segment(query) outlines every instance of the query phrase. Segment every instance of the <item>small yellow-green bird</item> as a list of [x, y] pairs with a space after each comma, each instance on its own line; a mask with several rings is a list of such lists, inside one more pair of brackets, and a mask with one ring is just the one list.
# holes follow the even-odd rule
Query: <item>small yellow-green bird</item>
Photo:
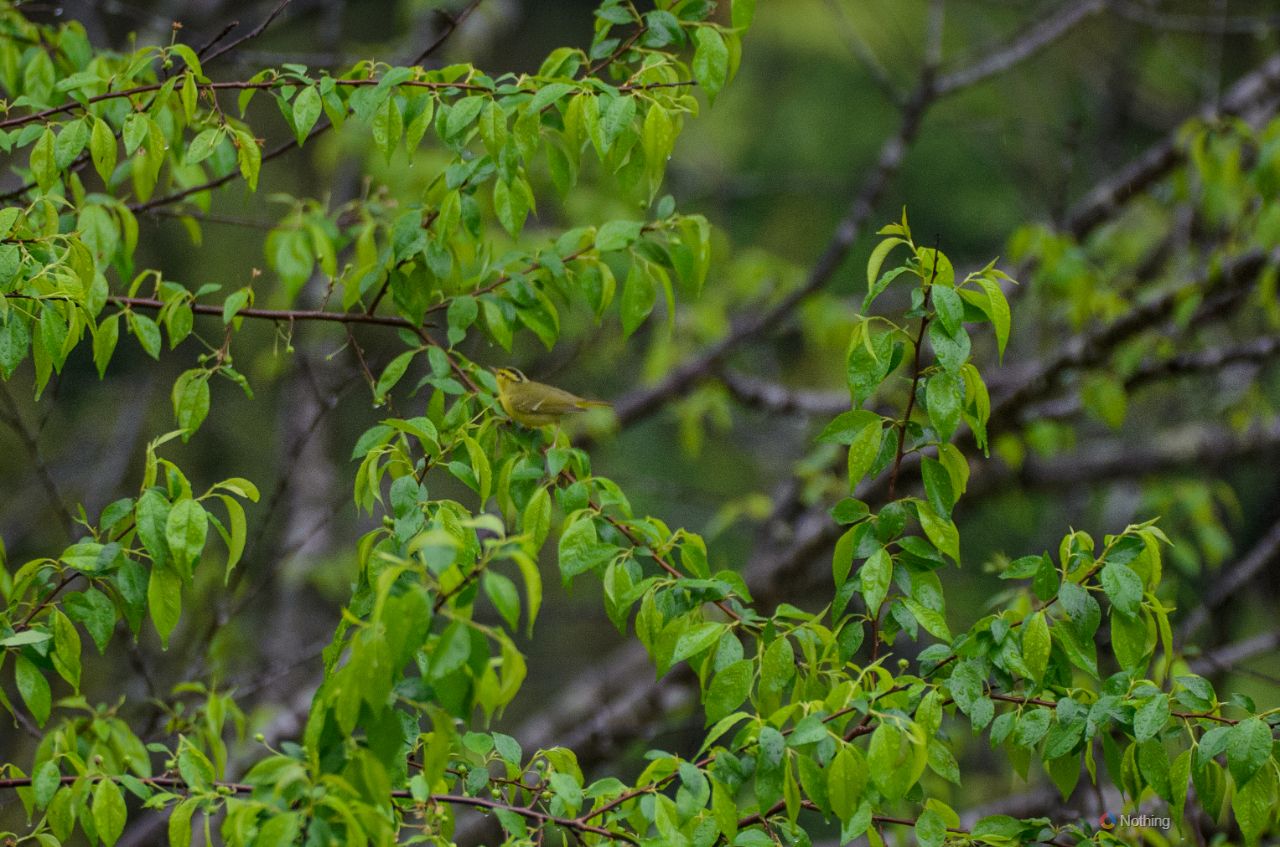
[[530, 380], [520, 371], [514, 368], [502, 368], [495, 371], [499, 401], [506, 414], [519, 424], [534, 428], [558, 424], [565, 415], [580, 413], [592, 407], [608, 408], [610, 404], [600, 401], [588, 400], [558, 388]]

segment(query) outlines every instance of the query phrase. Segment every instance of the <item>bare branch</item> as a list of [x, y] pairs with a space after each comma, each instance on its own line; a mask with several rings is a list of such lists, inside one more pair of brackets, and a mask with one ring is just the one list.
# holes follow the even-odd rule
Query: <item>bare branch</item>
[[[1131, 197], [1147, 188], [1183, 161], [1184, 152], [1180, 149], [1176, 133], [1149, 149], [1111, 178], [1098, 185], [1073, 207], [1067, 216], [1065, 229], [1079, 239], [1109, 217]], [[1216, 104], [1210, 103], [1197, 113], [1206, 120], [1219, 115], [1241, 116], [1280, 90], [1280, 53], [1275, 53], [1256, 70], [1238, 80]], [[1270, 108], [1249, 116], [1250, 124], [1259, 125], [1270, 113]]]
[[1207, 586], [1199, 604], [1188, 614], [1179, 627], [1177, 634], [1180, 643], [1186, 643], [1210, 618], [1213, 612], [1223, 605], [1231, 596], [1246, 586], [1264, 569], [1280, 558], [1280, 521], [1277, 521], [1243, 557], [1216, 576], [1211, 585]]
[[31, 458], [32, 464], [49, 502], [68, 538], [74, 537], [75, 520], [67, 504], [42, 455], [39, 444], [38, 435], [29, 428], [23, 418], [15, 400], [4, 383], [0, 381], [0, 399], [7, 409], [0, 417], [16, 434]]
[[843, 4], [840, 0], [826, 0], [832, 16], [836, 21], [851, 54], [862, 63], [873, 82], [884, 92], [891, 102], [900, 104], [904, 102], [906, 94], [900, 90], [876, 55], [860, 36], [849, 20]]
[[[653, 413], [671, 398], [682, 395], [700, 381], [711, 375], [733, 350], [771, 330], [787, 319], [799, 304], [824, 287], [836, 273], [873, 212], [889, 181], [896, 175], [929, 107], [942, 96], [1010, 69], [1064, 36], [1087, 17], [1102, 0], [1089, 0], [1085, 3], [1065, 4], [1062, 10], [1011, 41], [1007, 46], [970, 66], [983, 68], [970, 82], [966, 68], [938, 80], [933, 66], [926, 64], [917, 88], [903, 106], [898, 132], [884, 141], [876, 163], [865, 179], [844, 217], [840, 221], [827, 247], [812, 267], [803, 285], [784, 297], [778, 304], [737, 322], [724, 338], [677, 366], [655, 385], [629, 393], [614, 404], [618, 425], [622, 428]], [[995, 56], [1003, 57], [998, 65], [991, 63]]]
[[472, 0], [456, 15], [446, 16], [448, 22], [446, 27], [438, 37], [415, 57], [411, 64], [420, 65], [439, 48], [480, 4], [483, 0]]
[[[1259, 363], [1280, 354], [1280, 336], [1272, 335], [1259, 337], [1243, 343], [1185, 353], [1145, 363], [1124, 380], [1125, 390], [1129, 391], [1166, 378], [1218, 371], [1237, 363]], [[1021, 417], [1024, 421], [1060, 419], [1072, 416], [1081, 410], [1083, 404], [1077, 394], [1031, 406], [1023, 410]]]
[[1236, 670], [1237, 665], [1251, 658], [1280, 648], [1280, 630], [1267, 631], [1206, 653], [1189, 661], [1190, 670], [1198, 674], [1203, 674]]
[[1093, 485], [1119, 479], [1136, 479], [1189, 467], [1211, 468], [1242, 457], [1273, 454], [1280, 443], [1280, 422], [1239, 434], [1224, 427], [1191, 427], [1151, 435], [1148, 443], [1137, 445], [1120, 440], [1086, 445], [1073, 453], [1046, 459], [1030, 458], [1016, 471], [998, 463], [987, 463], [971, 478], [969, 494], [975, 497], [996, 489], [1004, 489], [1015, 482], [1023, 489], [1053, 490], [1080, 485]]
[[1055, 13], [1033, 24], [1003, 47], [986, 53], [985, 57], [955, 71], [941, 75], [936, 84], [940, 95], [947, 94], [975, 85], [991, 77], [1005, 72], [1036, 54], [1065, 35], [1086, 19], [1105, 10], [1108, 0], [1066, 0]]
[[717, 374], [735, 400], [746, 406], [777, 414], [800, 414], [819, 417], [832, 416], [848, 409], [849, 405], [848, 391], [823, 391], [796, 389], [777, 383], [759, 379], [725, 367]]
[[204, 65], [211, 62], [241, 45], [261, 35], [292, 0], [280, 0], [263, 21], [255, 28], [239, 38], [215, 50], [203, 60]]
[[1155, 29], [1206, 35], [1241, 34], [1250, 35], [1280, 26], [1280, 15], [1187, 15], [1161, 12], [1130, 0], [1110, 0], [1111, 8], [1117, 15], [1134, 23]]

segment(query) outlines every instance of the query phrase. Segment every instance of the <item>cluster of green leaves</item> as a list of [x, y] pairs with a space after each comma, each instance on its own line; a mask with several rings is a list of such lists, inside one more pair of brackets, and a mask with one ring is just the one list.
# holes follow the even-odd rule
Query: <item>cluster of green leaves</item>
[[[118, 56], [90, 50], [77, 23], [44, 33], [11, 10], [1, 22], [16, 34], [7, 43], [9, 107], [30, 110], [3, 122], [5, 149], [30, 148], [27, 193], [35, 199], [6, 208], [0, 220], [0, 373], [8, 376], [31, 355], [40, 390], [89, 331], [99, 372], [105, 371], [124, 327], [154, 359], [161, 353], [163, 326], [173, 348], [191, 335], [196, 302], [221, 290], [215, 283], [191, 290], [153, 271], [134, 274], [138, 209], [176, 201], [207, 211], [211, 188], [238, 174], [255, 188], [263, 151], [245, 116], [255, 93], [270, 92], [298, 143], [350, 117], [388, 158], [403, 147], [411, 157], [432, 129], [447, 161], [415, 203], [363, 201], [330, 212], [313, 199], [296, 202], [267, 240], [265, 253], [287, 303], [317, 270], [341, 291], [342, 308], [371, 308], [388, 293], [403, 326], [420, 326], [430, 312], [447, 312], [450, 343], [460, 342], [474, 323], [509, 350], [515, 329], [525, 326], [550, 347], [560, 331], [557, 298], [587, 300], [600, 316], [611, 306], [621, 278], [620, 312], [628, 334], [645, 321], [661, 292], [671, 304], [674, 282], [695, 293], [707, 274], [709, 231], [704, 219], [676, 215], [669, 199], [658, 204], [652, 224], [628, 220], [566, 231], [547, 248], [496, 250], [488, 219], [517, 239], [534, 207], [533, 176], [548, 181], [563, 196], [574, 186], [588, 150], [642, 207], [652, 203], [685, 114], [696, 113], [692, 74], [711, 96], [736, 68], [738, 33], [707, 21], [709, 4], [686, 3], [640, 15], [628, 4], [608, 4], [598, 16], [596, 48], [556, 50], [536, 75], [490, 77], [466, 64], [435, 70], [360, 63], [339, 76], [310, 74], [300, 65], [265, 70], [244, 82], [211, 83], [194, 53], [182, 43]], [[208, 377], [218, 373], [247, 387], [225, 345], [211, 347], [200, 368], [191, 370], [173, 391], [176, 417], [189, 436], [208, 413]], [[220, 308], [225, 322], [240, 327], [239, 313], [255, 304], [256, 291], [246, 286], [203, 308]], [[239, 118], [231, 117], [217, 101], [221, 91], [238, 91]], [[625, 25], [640, 37], [610, 37]], [[693, 47], [688, 63], [671, 50]], [[621, 79], [614, 85], [598, 74], [607, 69]], [[171, 193], [153, 199], [157, 184]], [[186, 218], [198, 240], [198, 221]]]
[[[215, 484], [198, 496], [178, 466], [156, 455], [156, 448], [180, 434], [176, 431], [149, 443], [139, 496], [114, 501], [103, 509], [95, 525], [80, 514], [84, 536], [56, 556], [32, 559], [15, 570], [0, 572], [0, 591], [8, 616], [0, 644], [0, 667], [12, 659], [17, 692], [39, 726], [46, 724], [53, 708], [50, 677], [59, 676], [78, 693], [82, 671], [82, 645], [77, 623], [82, 627], [101, 655], [106, 650], [119, 621], [125, 621], [135, 638], [148, 615], [165, 646], [180, 617], [183, 586], [191, 584], [196, 566], [205, 556], [210, 526], [222, 537], [226, 548], [225, 568], [228, 576], [239, 560], [246, 543], [246, 515], [241, 500], [258, 501], [258, 489], [246, 479], [231, 478]], [[15, 708], [1, 689], [0, 702], [11, 714]], [[209, 508], [217, 503], [226, 514], [225, 519]]]
[[[1014, 587], [991, 614], [953, 635], [941, 575], [963, 558], [953, 513], [968, 484], [969, 464], [955, 443], [965, 427], [984, 448], [991, 401], [972, 355], [971, 327], [988, 323], [1002, 353], [1012, 324], [995, 263], [961, 278], [939, 249], [917, 246], [905, 219], [886, 228], [868, 263], [868, 291], [847, 342], [846, 373], [852, 408], [823, 429], [818, 441], [847, 453], [847, 489], [831, 518], [846, 529], [834, 552], [832, 602], [816, 613], [785, 604], [765, 615], [735, 570], [712, 570], [704, 538], [634, 511], [625, 493], [559, 432], [523, 430], [502, 414], [493, 375], [461, 349], [476, 328], [508, 350], [520, 330], [554, 348], [564, 308], [603, 317], [616, 299], [623, 334], [634, 332], [664, 298], [697, 294], [708, 272], [710, 227], [661, 199], [651, 217], [569, 229], [538, 250], [520, 240], [545, 186], [569, 193], [589, 157], [644, 209], [653, 204], [682, 118], [696, 111], [692, 79], [712, 98], [733, 74], [752, 0], [734, 0], [724, 26], [707, 0], [663, 0], [643, 15], [625, 0], [609, 0], [599, 9], [591, 48], [556, 51], [535, 75], [493, 78], [463, 64], [434, 71], [363, 63], [338, 76], [287, 65], [239, 82], [212, 83], [189, 47], [146, 48], [126, 57], [92, 51], [76, 24], [41, 30], [7, 9], [0, 26], [25, 37], [0, 46], [0, 79], [23, 114], [0, 121], [7, 150], [28, 149], [29, 195], [0, 214], [0, 376], [31, 358], [38, 392], [89, 331], [99, 371], [106, 370], [123, 324], [153, 358], [194, 335], [197, 314], [220, 316], [224, 335], [172, 388], [177, 430], [150, 445], [138, 497], [112, 503], [64, 553], [3, 570], [0, 667], [11, 658], [22, 703], [42, 727], [52, 718], [52, 678], [79, 686], [82, 628], [102, 651], [120, 619], [136, 634], [148, 615], [164, 640], [179, 622], [183, 587], [206, 562], [209, 523], [224, 537], [228, 572], [245, 548], [244, 499], [257, 500], [252, 482], [230, 478], [197, 497], [184, 473], [155, 453], [164, 440], [193, 436], [210, 411], [209, 379], [216, 373], [249, 387], [233, 366], [229, 340], [250, 318], [291, 319], [254, 301], [290, 302], [318, 271], [342, 303], [319, 319], [397, 328], [406, 348], [369, 379], [374, 400], [393, 409], [355, 444], [355, 505], [382, 520], [356, 544], [359, 574], [323, 661], [324, 675], [300, 738], [268, 751], [235, 782], [224, 736], [242, 720], [226, 694], [197, 689], [202, 706], [170, 715], [171, 744], [147, 744], [111, 710], [66, 697], [28, 772], [7, 762], [0, 777], [21, 791], [38, 843], [62, 844], [77, 825], [91, 842], [116, 843], [129, 817], [128, 797], [169, 813], [170, 843], [190, 844], [195, 823], [229, 844], [448, 843], [460, 808], [492, 812], [512, 845], [541, 841], [549, 829], [590, 844], [721, 845], [807, 844], [820, 831], [883, 844], [883, 826], [908, 826], [923, 846], [1117, 838], [1089, 827], [992, 816], [963, 831], [947, 785], [961, 782], [960, 739], [984, 732], [1024, 776], [1037, 760], [1066, 795], [1084, 767], [1098, 781], [1096, 753], [1134, 808], [1156, 796], [1181, 815], [1192, 782], [1204, 809], [1233, 816], [1250, 843], [1271, 826], [1280, 802], [1272, 738], [1275, 716], [1240, 698], [1225, 702], [1175, 655], [1160, 589], [1162, 533], [1147, 523], [1095, 542], [1082, 531], [1068, 534], [1057, 554], [1018, 558], [1002, 572]], [[681, 665], [697, 678], [707, 732], [691, 757], [653, 749], [638, 777], [587, 779], [569, 748], [529, 750], [486, 724], [518, 695], [528, 669], [513, 636], [536, 623], [544, 588], [538, 561], [553, 532], [561, 580], [600, 579], [608, 618], [643, 644], [660, 676]], [[246, 112], [256, 92], [273, 97], [298, 145], [330, 124], [362, 126], [380, 155], [439, 155], [440, 166], [412, 204], [376, 195], [331, 211], [315, 198], [296, 199], [264, 245], [279, 285], [241, 287], [218, 302], [134, 264], [139, 209], [171, 197], [206, 210], [213, 183], [238, 176], [255, 187], [264, 158]], [[908, 288], [909, 306], [899, 320], [867, 313], [887, 288]], [[907, 397], [898, 415], [864, 407], [902, 387]], [[912, 661], [887, 662], [904, 640], [929, 642]], [[400, 416], [391, 398], [421, 395], [422, 414]], [[890, 498], [873, 513], [864, 492], [887, 481]], [[217, 98], [238, 91], [240, 117], [228, 117]], [[422, 326], [443, 312], [444, 342]], [[1110, 650], [1097, 652], [1105, 602]], [[882, 270], [896, 250], [907, 260]]]

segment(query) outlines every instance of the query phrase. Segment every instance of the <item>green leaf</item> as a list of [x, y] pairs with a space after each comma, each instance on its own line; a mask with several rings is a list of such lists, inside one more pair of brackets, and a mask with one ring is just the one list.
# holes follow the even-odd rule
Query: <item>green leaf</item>
[[78, 692], [81, 672], [81, 640], [73, 623], [61, 610], [55, 607], [51, 612], [54, 649], [52, 660], [56, 671]]
[[917, 819], [914, 829], [917, 846], [922, 847], [942, 847], [946, 837], [946, 826], [945, 822], [939, 813], [931, 809], [927, 809]]
[[168, 821], [168, 834], [170, 847], [190, 847], [192, 839], [191, 823], [199, 801], [197, 798], [188, 798], [175, 805]]
[[518, 592], [512, 580], [505, 576], [490, 570], [485, 572], [482, 581], [484, 590], [495, 608], [507, 623], [509, 628], [514, 631], [518, 628], [520, 608]]
[[954, 434], [960, 422], [963, 403], [963, 382], [956, 374], [944, 370], [927, 378], [925, 400], [930, 421], [940, 440], [949, 441]]
[[229, 579], [231, 572], [238, 563], [243, 553], [247, 538], [247, 525], [243, 507], [233, 497], [226, 495], [218, 495], [228, 511], [228, 519], [229, 529], [225, 536], [228, 549], [225, 573], [225, 578]]
[[851, 744], [843, 744], [827, 767], [827, 792], [832, 812], [842, 821], [848, 821], [858, 809], [868, 782], [868, 768], [867, 763], [860, 749]]
[[410, 350], [397, 355], [384, 369], [379, 378], [375, 387], [374, 402], [379, 405], [385, 402], [387, 394], [391, 391], [404, 375], [409, 365], [420, 350]]
[[158, 360], [162, 344], [161, 332], [156, 322], [149, 317], [136, 312], [131, 311], [127, 313], [130, 328], [144, 350], [152, 358]]
[[606, 252], [624, 249], [636, 241], [639, 237], [643, 228], [643, 223], [639, 221], [623, 220], [614, 220], [604, 224], [598, 229], [595, 239], [595, 248], [601, 252]]
[[93, 357], [100, 379], [104, 376], [106, 368], [110, 361], [118, 342], [119, 332], [119, 315], [113, 315], [103, 319], [93, 332]]
[[750, 659], [743, 659], [730, 664], [717, 673], [707, 691], [704, 701], [707, 726], [733, 713], [746, 699], [750, 693], [753, 679], [754, 665]]
[[0, 318], [0, 374], [6, 378], [11, 377], [19, 364], [27, 357], [30, 341], [30, 334], [26, 323], [15, 310], [11, 310]]
[[90, 588], [82, 592], [76, 592], [66, 595], [63, 606], [68, 617], [84, 626], [101, 654], [105, 649], [111, 638], [117, 619], [115, 607], [111, 600], [101, 592], [94, 588]]
[[533, 205], [533, 196], [528, 184], [523, 178], [517, 177], [509, 184], [502, 179], [494, 180], [493, 199], [495, 212], [500, 223], [513, 238], [518, 238]]
[[894, 248], [900, 245], [910, 245], [903, 239], [894, 237], [885, 239], [877, 244], [873, 249], [868, 260], [867, 269], [867, 283], [869, 291], [874, 287], [885, 259]]
[[1100, 581], [1105, 593], [1111, 602], [1113, 609], [1125, 617], [1131, 619], [1135, 618], [1139, 612], [1144, 590], [1142, 580], [1129, 566], [1115, 562], [1108, 562], [1103, 568], [1100, 575]]
[[704, 622], [687, 629], [677, 640], [674, 650], [669, 661], [673, 665], [709, 649], [719, 642], [720, 638], [727, 632], [727, 625], [719, 623]]
[[905, 598], [903, 602], [912, 615], [928, 632], [944, 642], [951, 642], [952, 636], [943, 613], [937, 610], [928, 607], [913, 598]]
[[55, 163], [54, 148], [55, 139], [52, 130], [46, 128], [43, 133], [31, 149], [29, 156], [29, 166], [38, 186], [44, 191], [48, 191], [58, 180], [58, 170]]
[[462, 667], [471, 655], [471, 638], [469, 629], [462, 621], [456, 621], [446, 628], [439, 638], [431, 654], [430, 679], [440, 680]]
[[93, 124], [89, 141], [91, 157], [96, 171], [104, 183], [108, 183], [115, 169], [117, 161], [117, 140], [109, 125], [101, 119], [96, 119]]
[[756, 796], [762, 810], [772, 807], [782, 796], [784, 787], [786, 748], [786, 742], [780, 732], [771, 726], [766, 725], [761, 729], [757, 740], [758, 750], [756, 762], [755, 785]]
[[31, 712], [39, 726], [43, 726], [49, 717], [51, 709], [51, 690], [47, 680], [34, 663], [21, 653], [16, 656], [15, 677], [16, 686], [23, 701]]
[[1273, 820], [1278, 802], [1277, 793], [1277, 779], [1273, 767], [1267, 767], [1237, 791], [1231, 803], [1232, 809], [1247, 845], [1257, 845], [1260, 837], [1266, 831]]
[[56, 761], [51, 759], [41, 764], [35, 771], [32, 781], [32, 786], [36, 808], [43, 809], [48, 806], [60, 786], [60, 771]]
[[93, 823], [99, 837], [109, 847], [116, 843], [123, 831], [127, 814], [125, 803], [119, 787], [113, 779], [105, 778], [99, 780], [94, 791], [92, 806]]
[[853, 564], [855, 543], [858, 537], [855, 528], [843, 533], [836, 543], [833, 555], [833, 575], [836, 588], [842, 587], [847, 579]]
[[147, 589], [147, 601], [153, 623], [160, 638], [162, 647], [167, 649], [169, 635], [175, 627], [180, 617], [182, 578], [171, 566], [152, 566]]
[[60, 170], [64, 170], [70, 166], [89, 141], [90, 131], [85, 118], [80, 118], [66, 123], [59, 132], [54, 147], [54, 158], [55, 166]]
[[796, 672], [796, 662], [794, 652], [789, 640], [785, 637], [777, 637], [764, 651], [761, 661], [760, 690], [765, 693], [778, 694], [783, 693]]
[[1111, 615], [1111, 644], [1121, 668], [1135, 674], [1141, 674], [1156, 645], [1156, 624], [1149, 614], [1143, 613], [1131, 618], [1116, 614]]
[[197, 164], [213, 155], [219, 143], [225, 135], [225, 130], [219, 127], [206, 129], [198, 133], [188, 146], [185, 155], [185, 162], [188, 166]]
[[234, 131], [237, 160], [241, 174], [245, 179], [251, 191], [256, 191], [262, 160], [262, 153], [255, 137], [251, 132], [238, 129]]
[[137, 500], [136, 511], [136, 522], [139, 536], [145, 549], [156, 565], [163, 565], [170, 559], [170, 553], [165, 535], [167, 522], [171, 507], [165, 496], [155, 489], [149, 489]]
[[952, 521], [939, 515], [932, 507], [925, 503], [916, 502], [917, 512], [922, 528], [929, 539], [939, 551], [948, 556], [959, 565], [960, 562], [959, 537], [957, 529]]
[[208, 415], [210, 404], [210, 390], [208, 384], [209, 372], [203, 369], [197, 368], [185, 371], [175, 382], [172, 391], [172, 400], [175, 417], [179, 428], [183, 430], [182, 440], [186, 443]]
[[877, 414], [867, 412], [862, 414], [869, 415], [861, 429], [857, 431], [850, 443], [848, 455], [848, 475], [850, 492], [854, 491], [873, 466], [880, 451], [885, 430], [882, 426], [884, 420]]
[[1270, 759], [1273, 744], [1270, 727], [1260, 718], [1251, 717], [1241, 721], [1230, 729], [1227, 738], [1227, 753], [1228, 767], [1238, 787], [1248, 784]]
[[1169, 696], [1162, 693], [1150, 698], [1136, 710], [1133, 723], [1135, 740], [1142, 742], [1156, 738], [1165, 727], [1170, 717]]
[[302, 146], [321, 113], [322, 107], [321, 97], [316, 86], [307, 86], [297, 96], [292, 103], [293, 127], [298, 145]]
[[198, 792], [210, 791], [216, 778], [216, 771], [214, 765], [203, 752], [184, 739], [181, 743], [178, 755], [178, 772], [188, 787]]
[[165, 538], [176, 565], [185, 574], [189, 574], [194, 563], [199, 559], [206, 543], [208, 528], [208, 516], [203, 507], [193, 499], [186, 498], [174, 503], [167, 517], [165, 528]]
[[567, 581], [580, 574], [604, 564], [616, 554], [616, 548], [599, 541], [594, 520], [587, 513], [577, 517], [563, 532], [559, 541], [558, 556], [562, 578]]
[[846, 362], [846, 377], [854, 406], [860, 406], [873, 394], [890, 370], [894, 360], [894, 338], [891, 332], [873, 333], [869, 322], [862, 322], [857, 325], [851, 335]]
[[484, 96], [467, 96], [456, 102], [448, 111], [445, 121], [445, 134], [447, 139], [455, 139], [472, 125], [479, 116], [485, 105], [489, 102], [489, 98]]
[[917, 724], [911, 723], [906, 731], [887, 721], [882, 721], [871, 736], [867, 758], [872, 781], [888, 801], [901, 799], [919, 779], [927, 765], [927, 751], [926, 744]]
[[968, 359], [971, 351], [971, 340], [963, 327], [949, 334], [940, 322], [936, 321], [929, 324], [927, 335], [939, 364], [947, 372], [957, 374]]
[[869, 613], [875, 614], [882, 604], [887, 594], [892, 576], [893, 562], [889, 552], [883, 546], [872, 554], [859, 569], [860, 589]]
[[996, 337], [998, 348], [998, 354], [1001, 360], [1007, 344], [1010, 332], [1011, 316], [1008, 302], [998, 281], [983, 276], [977, 278], [977, 282], [981, 285], [987, 296], [987, 304], [985, 310], [992, 324]]
[[940, 285], [936, 285], [931, 288], [933, 302], [938, 320], [948, 336], [953, 336], [963, 327], [964, 311], [964, 303], [960, 296], [954, 289]]
[[621, 301], [621, 314], [624, 336], [631, 334], [640, 326], [652, 311], [656, 302], [657, 291], [652, 275], [647, 272], [647, 264], [637, 257], [632, 262], [627, 275]]
[[944, 466], [939, 462], [929, 457], [924, 457], [921, 464], [921, 472], [929, 504], [941, 517], [951, 518], [951, 510], [956, 498], [952, 488], [951, 476]]
[[1022, 650], [1024, 663], [1038, 686], [1043, 684], [1051, 652], [1052, 641], [1047, 617], [1042, 610], [1030, 616], [1024, 624], [1022, 635]]
[[723, 37], [713, 26], [705, 25], [699, 27], [694, 33], [694, 40], [696, 47], [691, 67], [695, 78], [701, 87], [707, 92], [709, 100], [713, 102], [716, 96], [723, 88], [727, 81], [729, 65], [729, 53]]

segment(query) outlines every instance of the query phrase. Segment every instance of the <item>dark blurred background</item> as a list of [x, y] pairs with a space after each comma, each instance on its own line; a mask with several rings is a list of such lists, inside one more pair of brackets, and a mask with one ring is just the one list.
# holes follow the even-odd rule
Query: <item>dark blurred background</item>
[[[1030, 59], [934, 105], [840, 273], [776, 333], [742, 348], [727, 364], [732, 374], [828, 400], [842, 391], [844, 345], [862, 293], [870, 233], [907, 209], [918, 241], [939, 244], [962, 270], [1020, 251], [1036, 224], [1054, 224], [1095, 184], [1171, 132], [1280, 48], [1275, 2], [1134, 2], [1103, 5]], [[724, 331], [729, 315], [750, 314], [798, 283], [819, 256], [900, 118], [897, 102], [916, 85], [925, 49], [928, 4], [911, 0], [761, 0], [736, 81], [681, 135], [667, 181], [680, 209], [705, 213], [718, 231], [715, 261], [702, 301], [683, 305], [670, 332], [656, 322], [625, 345], [615, 324], [566, 315], [570, 340], [550, 354], [525, 340], [510, 355], [480, 339], [468, 340], [467, 354], [487, 365], [514, 361], [532, 375], [608, 400], [624, 396]], [[141, 709], [176, 683], [202, 674], [239, 689], [252, 726], [286, 736], [296, 730], [319, 671], [317, 652], [348, 594], [361, 522], [351, 501], [351, 445], [385, 410], [374, 409], [341, 332], [305, 325], [287, 339], [265, 327], [245, 328], [236, 344], [236, 365], [250, 377], [253, 400], [225, 380], [215, 382], [211, 417], [191, 443], [164, 448], [200, 486], [232, 474], [255, 479], [265, 496], [250, 512], [250, 547], [232, 588], [213, 572], [203, 575], [167, 654], [148, 631], [134, 649], [121, 637], [85, 673], [89, 702], [127, 698], [126, 710]], [[966, 551], [964, 567], [944, 574], [953, 630], [978, 617], [1004, 586], [983, 567], [995, 557], [1052, 549], [1071, 526], [1100, 535], [1162, 512], [1179, 545], [1170, 568], [1184, 577], [1174, 601], [1185, 606], [1263, 538], [1280, 515], [1274, 439], [1250, 449], [1066, 483], [1008, 475], [957, 509]], [[637, 509], [708, 534], [716, 565], [744, 568], [762, 542], [771, 505], [798, 486], [819, 503], [833, 489], [812, 446], [823, 415], [761, 410], [714, 380], [622, 432], [594, 434], [593, 466], [628, 491]], [[138, 486], [145, 442], [173, 427], [168, 389], [197, 354], [183, 346], [154, 365], [123, 340], [107, 381], [100, 384], [85, 349], [77, 352], [40, 402], [32, 402], [28, 370], [0, 389], [0, 533], [15, 563], [66, 544], [50, 499], [85, 503], [90, 515]], [[414, 163], [368, 158], [356, 134], [335, 135], [269, 163], [256, 197], [237, 184], [219, 193], [197, 249], [180, 220], [144, 216], [138, 261], [194, 288], [208, 281], [239, 288], [261, 267], [266, 231], [289, 206], [269, 202], [275, 191], [339, 202], [386, 183], [403, 192], [433, 171], [430, 150]], [[1263, 357], [1131, 394], [1128, 415], [1117, 429], [1081, 413], [1051, 422], [1024, 421], [995, 446], [1005, 460], [1166, 445], [1206, 427], [1247, 428], [1272, 422], [1280, 388], [1272, 360]], [[365, 58], [400, 63], [444, 32], [459, 3], [294, 0], [264, 34], [229, 56], [212, 75], [231, 80], [283, 61], [333, 69]], [[495, 73], [534, 71], [550, 48], [590, 42], [592, 2], [483, 0], [432, 60], [472, 62]], [[528, 650], [531, 670], [524, 691], [499, 724], [517, 728], [624, 640], [608, 623], [590, 578], [563, 592], [549, 562], [547, 604]], [[276, 2], [107, 2], [25, 4], [34, 17], [80, 19], [97, 45], [168, 43], [176, 19], [181, 40], [200, 46], [234, 19], [251, 28]], [[1014, 297], [1014, 335], [1002, 370], [982, 344], [994, 380], [1046, 355], [1101, 321], [1133, 276], [1107, 277], [1101, 258], [1083, 256], [1091, 281], [1054, 288], [1029, 277]], [[944, 5], [943, 69], [961, 69], [1071, 5], [1028, 0], [951, 0]], [[1215, 614], [1200, 638], [1209, 648], [1274, 628], [1277, 580], [1264, 569]], [[603, 183], [589, 181], [568, 203], [547, 200], [526, 238], [534, 244], [573, 223], [633, 212]], [[1231, 675], [1230, 686], [1275, 706], [1280, 659], [1273, 647], [1254, 654]], [[791, 602], [819, 609], [829, 588], [829, 553], [813, 551]], [[1221, 325], [1174, 343], [1198, 347], [1232, 341], [1238, 329]], [[1153, 220], [1173, 218], [1177, 180], [1152, 193]], [[256, 124], [283, 138], [288, 134], [270, 102], [258, 98]], [[366, 334], [366, 355], [382, 364], [397, 352], [397, 341]], [[659, 730], [654, 744], [681, 743], [679, 716]], [[4, 750], [21, 749], [26, 740], [0, 726]], [[995, 774], [968, 787], [977, 794], [1005, 785]], [[1068, 401], [1084, 382], [1064, 386]]]

